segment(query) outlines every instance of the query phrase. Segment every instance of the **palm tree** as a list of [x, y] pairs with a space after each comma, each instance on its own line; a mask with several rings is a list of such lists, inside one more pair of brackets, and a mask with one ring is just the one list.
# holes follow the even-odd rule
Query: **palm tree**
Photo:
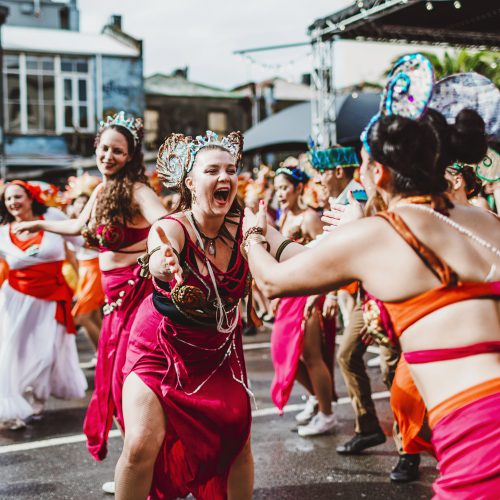
[[[462, 49], [457, 52], [451, 53], [445, 52], [442, 58], [432, 53], [420, 52], [431, 61], [434, 69], [436, 80], [452, 74], [464, 72], [476, 72], [490, 79], [498, 87], [500, 87], [500, 53], [489, 51], [470, 52], [464, 49]], [[399, 56], [392, 61], [391, 66], [392, 67], [401, 56]], [[390, 69], [384, 73], [387, 75], [390, 71]]]

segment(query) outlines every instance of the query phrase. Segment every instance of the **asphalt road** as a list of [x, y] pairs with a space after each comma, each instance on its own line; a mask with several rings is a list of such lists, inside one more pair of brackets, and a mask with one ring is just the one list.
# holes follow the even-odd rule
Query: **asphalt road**
[[[269, 332], [245, 340], [245, 353], [251, 384], [257, 400], [257, 408], [253, 413], [252, 441], [255, 461], [255, 500], [290, 500], [369, 499], [397, 500], [426, 499], [431, 497], [431, 485], [436, 475], [435, 460], [423, 456], [420, 481], [404, 485], [395, 485], [390, 482], [388, 475], [397, 458], [391, 435], [392, 421], [386, 390], [381, 380], [378, 368], [369, 368], [379, 418], [388, 437], [386, 444], [370, 449], [360, 456], [348, 457], [336, 455], [335, 446], [349, 439], [353, 431], [353, 413], [340, 372], [336, 369], [336, 385], [340, 400], [336, 408], [339, 424], [336, 434], [314, 438], [302, 438], [297, 435], [293, 417], [303, 406], [303, 391], [296, 385], [284, 415], [279, 417], [269, 398], [272, 367], [269, 355]], [[112, 431], [107, 459], [103, 462], [95, 463], [86, 450], [81, 428], [90, 393], [85, 401], [69, 401], [49, 400], [44, 418], [20, 431], [0, 431], [0, 499], [87, 500], [113, 498], [101, 492], [101, 484], [113, 478], [114, 467], [119, 455], [122, 443], [117, 430]], [[84, 335], [78, 335], [81, 362], [87, 362], [93, 354]], [[91, 387], [93, 382], [93, 371], [87, 368], [86, 373]], [[367, 354], [367, 358], [373, 358], [374, 354]]]

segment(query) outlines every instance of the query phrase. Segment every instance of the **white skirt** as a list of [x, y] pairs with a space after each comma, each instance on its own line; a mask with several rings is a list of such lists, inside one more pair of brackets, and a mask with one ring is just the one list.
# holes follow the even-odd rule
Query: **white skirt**
[[0, 422], [18, 418], [23, 420], [33, 414], [33, 408], [23, 396], [26, 391], [31, 389], [33, 394], [37, 399], [45, 401], [51, 395], [63, 399], [84, 398], [87, 387], [87, 381], [79, 366], [75, 335], [67, 334], [65, 326], [55, 320], [56, 302], [43, 300], [17, 292], [6, 281], [0, 291]]

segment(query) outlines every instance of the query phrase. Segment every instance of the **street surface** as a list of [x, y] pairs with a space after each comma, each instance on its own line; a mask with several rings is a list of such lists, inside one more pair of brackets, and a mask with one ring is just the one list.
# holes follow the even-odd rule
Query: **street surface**
[[[296, 385], [284, 416], [279, 417], [270, 399], [269, 389], [273, 373], [269, 350], [269, 331], [245, 340], [245, 353], [249, 376], [258, 406], [254, 411], [252, 439], [255, 462], [255, 500], [284, 500], [375, 499], [394, 500], [427, 499], [432, 496], [431, 485], [436, 475], [435, 460], [426, 456], [422, 460], [420, 481], [404, 485], [395, 485], [390, 482], [388, 475], [397, 458], [391, 435], [392, 421], [386, 389], [381, 380], [379, 368], [369, 368], [378, 413], [388, 439], [385, 444], [368, 450], [361, 456], [344, 457], [336, 454], [335, 446], [349, 439], [353, 432], [353, 413], [340, 372], [336, 370], [336, 385], [340, 400], [336, 408], [339, 424], [338, 431], [332, 435], [313, 438], [300, 438], [296, 432], [294, 415], [303, 408], [303, 391]], [[0, 499], [41, 500], [102, 500], [113, 498], [101, 492], [102, 483], [112, 480], [122, 442], [117, 430], [113, 430], [107, 459], [99, 463], [94, 461], [86, 450], [82, 427], [83, 420], [90, 393], [85, 401], [69, 401], [50, 400], [43, 420], [33, 423], [22, 431], [0, 431]], [[85, 364], [92, 356], [92, 351], [84, 335], [78, 334], [80, 360]], [[85, 369], [89, 385], [93, 385], [93, 370]], [[367, 354], [368, 359], [374, 358], [374, 354]]]

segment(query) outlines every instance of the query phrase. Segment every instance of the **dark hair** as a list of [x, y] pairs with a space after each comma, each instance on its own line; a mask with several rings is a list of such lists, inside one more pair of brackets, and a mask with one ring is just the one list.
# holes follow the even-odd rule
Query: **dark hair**
[[122, 134], [125, 138], [127, 142], [129, 155], [131, 156], [130, 161], [108, 181], [98, 194], [98, 203], [96, 204], [95, 219], [96, 225], [104, 224], [115, 225], [122, 225], [127, 222], [131, 222], [135, 216], [139, 214], [139, 208], [133, 201], [133, 187], [136, 182], [143, 183], [149, 185], [145, 172], [144, 160], [143, 158], [141, 136], [136, 146], [133, 137], [128, 128], [117, 125], [112, 125], [103, 128], [97, 133], [94, 144], [97, 149], [102, 135], [107, 130], [112, 129]]
[[[6, 224], [14, 221], [15, 219], [10, 213], [7, 208], [5, 202], [5, 195], [6, 191], [10, 184], [6, 184], [6, 185], [0, 195], [0, 224]], [[32, 211], [34, 215], [39, 216], [45, 214], [49, 208], [46, 205], [32, 198], [31, 194], [22, 186], [18, 184], [12, 184], [21, 187], [32, 201]]]
[[390, 169], [393, 174], [394, 189], [400, 193], [409, 195], [424, 194], [436, 194], [444, 192], [448, 187], [444, 176], [444, 167], [437, 164], [439, 149], [439, 141], [438, 136], [434, 129], [425, 121], [416, 121], [396, 115], [380, 117], [373, 125], [370, 130], [368, 139], [373, 159], [379, 162]]
[[296, 188], [300, 184], [305, 184], [309, 181], [309, 177], [304, 171], [297, 167], [281, 167], [276, 170], [275, 177], [281, 175], [285, 176], [288, 181]]
[[482, 160], [486, 154], [488, 145], [484, 122], [482, 118], [476, 111], [469, 109], [465, 109], [459, 112], [456, 117], [454, 125], [449, 125], [446, 121], [445, 117], [438, 111], [433, 109], [428, 109], [425, 116], [422, 121], [428, 123], [437, 133], [440, 143], [438, 159], [438, 163], [441, 168], [453, 165], [453, 163], [465, 164], [475, 164]]
[[[185, 175], [183, 180], [175, 191], [180, 193], [180, 199], [173, 212], [191, 210], [193, 201], [191, 192], [184, 182], [186, 177]], [[229, 210], [228, 215], [231, 216], [239, 216], [243, 209], [239, 201], [237, 196], [236, 196]], [[201, 152], [213, 150], [218, 150], [226, 152], [230, 154], [224, 147], [213, 144], [204, 147], [198, 154]], [[197, 158], [196, 155], [193, 165], [196, 164]], [[239, 159], [237, 159], [238, 164]]]

